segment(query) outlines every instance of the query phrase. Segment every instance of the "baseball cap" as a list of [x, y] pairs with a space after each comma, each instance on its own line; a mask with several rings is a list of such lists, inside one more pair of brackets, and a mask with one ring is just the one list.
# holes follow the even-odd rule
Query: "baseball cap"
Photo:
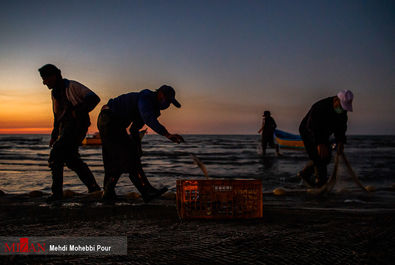
[[166, 85], [162, 85], [158, 90], [158, 91], [162, 91], [166, 97], [172, 104], [178, 108], [182, 107], [181, 106], [181, 105], [175, 98], [175, 91], [173, 87]]
[[354, 97], [352, 92], [348, 90], [341, 90], [337, 95], [337, 96], [340, 100], [341, 105], [343, 109], [348, 111], [352, 112], [353, 110], [352, 104], [353, 98]]

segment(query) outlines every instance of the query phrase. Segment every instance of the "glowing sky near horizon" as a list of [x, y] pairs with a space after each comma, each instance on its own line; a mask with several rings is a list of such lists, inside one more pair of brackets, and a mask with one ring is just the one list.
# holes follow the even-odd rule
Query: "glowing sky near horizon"
[[301, 120], [312, 104], [319, 99], [334, 95], [341, 89], [350, 89], [355, 93], [354, 112], [349, 114], [349, 134], [395, 134], [395, 6], [395, 2], [391, 1], [115, 1], [17, 1], [1, 3], [0, 17], [0, 133], [43, 132], [50, 129], [53, 121], [49, 90], [43, 85], [37, 69], [44, 64], [53, 63], [61, 69], [64, 77], [81, 82], [97, 93], [103, 99], [91, 115], [91, 132], [96, 130], [96, 120], [100, 107], [111, 98], [127, 92], [158, 88], [161, 84], [169, 84], [176, 88], [178, 98], [182, 105], [181, 109], [172, 108], [163, 112], [160, 120], [171, 132], [219, 134], [254, 134], [259, 129], [262, 111], [270, 109], [280, 129], [296, 132]]

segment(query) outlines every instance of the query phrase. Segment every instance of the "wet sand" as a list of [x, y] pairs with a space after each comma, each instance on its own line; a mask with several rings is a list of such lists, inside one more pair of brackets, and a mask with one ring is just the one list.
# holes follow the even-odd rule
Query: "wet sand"
[[101, 263], [122, 264], [210, 264], [214, 263], [227, 264], [378, 264], [391, 264], [395, 256], [395, 205], [387, 199], [389, 191], [382, 191], [371, 194], [365, 194], [356, 192], [344, 194], [340, 193], [318, 198], [302, 194], [295, 194], [284, 196], [264, 195], [264, 215], [263, 219], [247, 220], [179, 220], [173, 193], [145, 205], [135, 194], [130, 194], [114, 204], [103, 204], [96, 198], [85, 195], [74, 195], [57, 205], [49, 205], [45, 203], [45, 195], [40, 194], [20, 195], [0, 195], [0, 236], [113, 236], [126, 235], [128, 239], [128, 256], [0, 256], [0, 263], [5, 264], [97, 264]]

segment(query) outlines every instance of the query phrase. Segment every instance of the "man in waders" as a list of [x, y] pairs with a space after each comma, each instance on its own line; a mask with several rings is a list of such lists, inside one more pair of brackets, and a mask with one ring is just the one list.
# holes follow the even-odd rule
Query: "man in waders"
[[[168, 190], [165, 188], [159, 190], [151, 186], [142, 168], [140, 157], [142, 156], [141, 142], [139, 134], [139, 130], [146, 124], [157, 133], [176, 143], [179, 143], [184, 141], [180, 135], [174, 134], [170, 134], [167, 130], [157, 119], [160, 115], [160, 111], [166, 109], [172, 104], [178, 108], [182, 107], [175, 97], [175, 90], [170, 86], [164, 85], [155, 91], [147, 90], [125, 94], [110, 100], [102, 109], [98, 119], [98, 126], [102, 142], [102, 150], [105, 173], [104, 182], [104, 189], [103, 200], [112, 200], [116, 198], [115, 189], [116, 184], [119, 178], [122, 173], [128, 173], [130, 179], [141, 194], [144, 201], [147, 202], [161, 195]], [[129, 127], [130, 136], [126, 130]]]
[[274, 132], [277, 126], [275, 121], [272, 117], [270, 111], [265, 110], [263, 115], [262, 126], [258, 132], [258, 133], [262, 133], [262, 137], [261, 141], [262, 147], [262, 155], [264, 156], [266, 155], [266, 151], [267, 145], [268, 145], [273, 148], [274, 146], [276, 153], [277, 157], [278, 156], [280, 155], [279, 151], [279, 147], [277, 143], [276, 145], [274, 142], [273, 136], [274, 138]]
[[99, 97], [87, 87], [75, 81], [62, 78], [61, 71], [55, 66], [51, 64], [47, 64], [39, 69], [43, 82], [51, 91], [54, 116], [54, 124], [49, 145], [52, 147], [49, 158], [49, 166], [52, 172], [52, 195], [46, 200], [49, 202], [62, 199], [63, 193], [63, 173], [64, 163], [69, 168], [77, 173], [78, 176], [87, 187], [89, 192], [97, 191], [101, 189], [96, 182], [94, 177], [88, 166], [81, 160], [78, 149], [86, 135], [88, 128], [90, 125], [89, 112], [93, 110], [100, 101]]
[[311, 161], [298, 174], [308, 186], [315, 187], [320, 187], [328, 181], [327, 168], [331, 158], [329, 138], [333, 133], [337, 144], [337, 150], [338, 154], [342, 154], [344, 149], [344, 143], [346, 143], [346, 138], [345, 133], [347, 129], [347, 111], [353, 111], [352, 104], [353, 98], [353, 94], [350, 90], [345, 90], [340, 92], [335, 96], [323, 99], [315, 103], [300, 124], [299, 131], [304, 143], [305, 148]]

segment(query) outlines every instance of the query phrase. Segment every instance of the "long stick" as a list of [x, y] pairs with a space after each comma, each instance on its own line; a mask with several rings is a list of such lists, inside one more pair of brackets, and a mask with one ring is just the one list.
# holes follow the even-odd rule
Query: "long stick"
[[357, 176], [351, 166], [349, 162], [344, 153], [343, 152], [342, 156], [345, 164], [347, 168], [349, 173], [357, 185], [363, 189], [364, 191], [368, 192], [368, 191], [362, 184], [359, 180]]

